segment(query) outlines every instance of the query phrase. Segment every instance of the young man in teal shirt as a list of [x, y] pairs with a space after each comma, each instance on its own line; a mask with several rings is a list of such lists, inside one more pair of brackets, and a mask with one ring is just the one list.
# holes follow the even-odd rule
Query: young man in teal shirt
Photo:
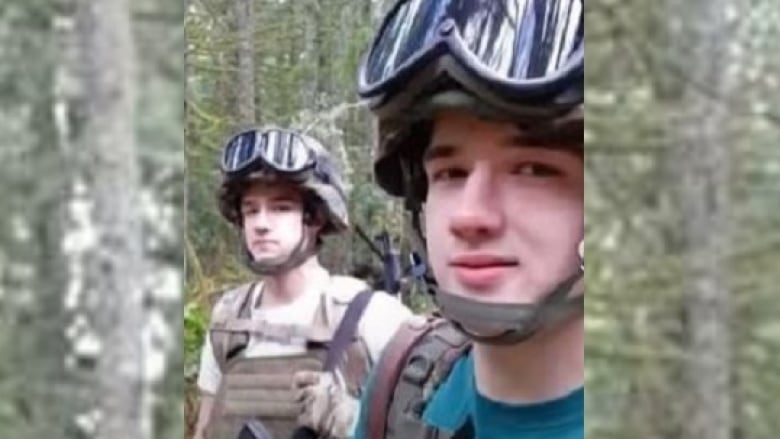
[[546, 0], [401, 0], [389, 11], [359, 71], [359, 92], [368, 102], [379, 126], [375, 170], [377, 183], [390, 194], [404, 198], [433, 279], [425, 278], [443, 319], [419, 319], [404, 326], [385, 349], [366, 386], [354, 438], [379, 439], [479, 438], [484, 439], [572, 439], [584, 437], [584, 265], [582, 242], [584, 233], [583, 98], [584, 45], [582, 1]]

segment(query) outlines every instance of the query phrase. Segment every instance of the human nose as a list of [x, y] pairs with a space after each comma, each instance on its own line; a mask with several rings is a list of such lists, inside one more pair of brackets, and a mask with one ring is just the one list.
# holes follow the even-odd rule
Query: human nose
[[450, 229], [453, 234], [466, 241], [473, 242], [488, 238], [496, 235], [504, 225], [503, 213], [497, 203], [497, 194], [494, 182], [489, 169], [485, 166], [477, 166], [470, 172], [461, 188], [460, 196], [450, 221]]
[[250, 218], [250, 225], [251, 229], [257, 233], [264, 233], [270, 231], [270, 225], [271, 221], [267, 209], [263, 208], [259, 208]]

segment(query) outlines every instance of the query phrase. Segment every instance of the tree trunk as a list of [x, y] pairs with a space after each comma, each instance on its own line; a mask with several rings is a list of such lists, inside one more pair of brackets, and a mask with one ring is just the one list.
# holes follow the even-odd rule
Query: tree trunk
[[143, 409], [143, 368], [142, 329], [144, 324], [143, 303], [143, 262], [139, 169], [134, 134], [135, 108], [135, 58], [128, 1], [120, 0], [81, 0], [77, 13], [77, 26], [81, 49], [86, 112], [85, 129], [81, 144], [83, 153], [81, 167], [93, 203], [92, 220], [98, 239], [92, 253], [85, 257], [85, 312], [97, 336], [97, 352], [92, 395], [97, 405], [95, 432], [97, 438], [149, 438], [152, 430], [150, 414]]
[[237, 50], [238, 68], [237, 77], [238, 81], [237, 96], [238, 123], [242, 126], [252, 125], [256, 123], [255, 102], [255, 84], [254, 41], [255, 25], [253, 0], [234, 0], [235, 14], [238, 35]]
[[679, 142], [675, 149], [681, 206], [683, 238], [687, 265], [685, 302], [689, 359], [686, 366], [690, 389], [689, 411], [684, 429], [687, 439], [730, 439], [732, 430], [731, 367], [731, 300], [729, 292], [726, 256], [730, 248], [730, 237], [728, 207], [730, 158], [726, 107], [713, 103], [710, 97], [700, 91], [702, 85], [721, 98], [728, 97], [730, 80], [724, 67], [730, 63], [725, 54], [730, 42], [725, 13], [729, 6], [729, 0], [684, 2], [680, 16], [689, 35], [678, 40], [690, 43], [679, 60], [689, 76], [683, 96], [682, 112], [677, 129]]

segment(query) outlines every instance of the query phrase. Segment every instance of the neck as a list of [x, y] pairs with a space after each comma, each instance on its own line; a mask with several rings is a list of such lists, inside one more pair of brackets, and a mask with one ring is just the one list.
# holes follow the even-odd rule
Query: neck
[[584, 384], [584, 317], [580, 316], [569, 321], [557, 328], [538, 333], [520, 344], [507, 346], [496, 346], [476, 343], [473, 349], [477, 389], [483, 396], [498, 401], [514, 403], [524, 403], [541, 402], [563, 397]]
[[263, 294], [263, 305], [271, 306], [288, 304], [294, 301], [308, 290], [314, 285], [322, 284], [323, 280], [328, 274], [318, 261], [316, 255], [313, 255], [299, 266], [286, 272], [268, 276], [264, 279]]

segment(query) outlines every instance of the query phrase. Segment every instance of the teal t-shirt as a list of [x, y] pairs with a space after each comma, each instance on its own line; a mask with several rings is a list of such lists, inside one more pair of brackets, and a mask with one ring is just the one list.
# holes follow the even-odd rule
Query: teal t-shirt
[[[474, 380], [473, 358], [469, 355], [462, 358], [454, 365], [450, 374], [431, 398], [423, 414], [423, 420], [427, 424], [450, 433], [457, 431], [470, 417], [474, 430], [476, 439], [584, 439], [584, 388], [579, 389], [562, 398], [541, 403], [525, 404], [511, 404], [490, 400], [477, 392]], [[366, 439], [364, 409], [369, 404], [366, 397], [370, 397], [370, 388], [373, 381], [372, 377], [361, 405], [361, 413], [353, 439]]]

